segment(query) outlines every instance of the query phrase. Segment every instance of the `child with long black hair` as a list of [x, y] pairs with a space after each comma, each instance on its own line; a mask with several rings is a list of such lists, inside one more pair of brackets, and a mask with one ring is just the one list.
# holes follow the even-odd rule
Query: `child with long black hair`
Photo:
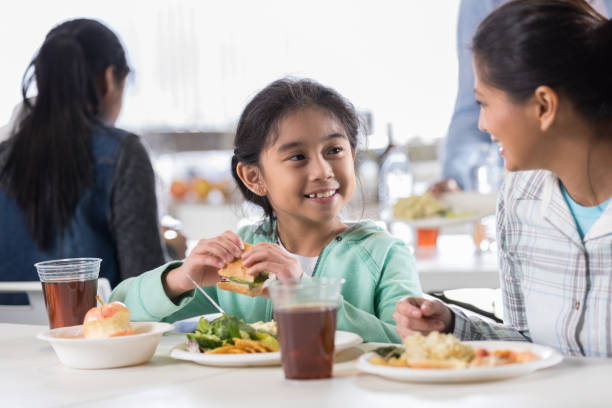
[[[113, 286], [124, 279], [157, 265], [164, 260], [158, 226], [153, 170], [145, 149], [137, 136], [113, 127], [121, 110], [125, 83], [129, 71], [123, 47], [115, 34], [101, 23], [87, 19], [76, 19], [59, 24], [51, 30], [27, 70], [23, 82], [23, 112], [9, 139], [0, 146], [0, 279], [6, 281], [39, 280], [33, 263], [50, 259], [82, 257], [99, 257], [103, 259], [100, 276], [108, 278]], [[0, 303], [24, 303], [24, 298], [5, 295]], [[36, 93], [31, 99], [27, 93], [35, 83]]]
[[[218, 270], [227, 262], [240, 255], [248, 274], [256, 275], [264, 271], [281, 279], [308, 279], [312, 276], [345, 278], [337, 323], [338, 329], [359, 333], [366, 341], [399, 342], [392, 316], [395, 304], [402, 297], [421, 294], [413, 256], [401, 240], [394, 238], [371, 221], [363, 221], [347, 226], [337, 215], [351, 198], [356, 186], [355, 162], [359, 121], [352, 105], [334, 90], [309, 80], [284, 79], [273, 82], [257, 94], [243, 111], [236, 132], [232, 165], [233, 175], [245, 199], [261, 207], [267, 216], [262, 225], [249, 225], [236, 233], [229, 231], [212, 239], [201, 239], [185, 261], [167, 264], [140, 276], [121, 283], [113, 293], [112, 298], [126, 303], [134, 320], [155, 320], [172, 321], [216, 311], [204, 296], [194, 291], [193, 283], [187, 276], [193, 277], [226, 312], [251, 322], [272, 320], [272, 308], [269, 299], [262, 297], [253, 298], [220, 289], [213, 285], [219, 280]], [[255, 246], [242, 254], [243, 242], [251, 243]]]

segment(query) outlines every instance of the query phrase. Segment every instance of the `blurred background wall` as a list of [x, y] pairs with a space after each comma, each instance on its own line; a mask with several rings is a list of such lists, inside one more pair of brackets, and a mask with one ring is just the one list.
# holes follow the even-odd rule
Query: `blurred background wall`
[[395, 136], [401, 142], [415, 138], [430, 141], [444, 136], [454, 101], [456, 86], [455, 30], [458, 0], [364, 1], [334, 0], [287, 1], [279, 0], [242, 1], [178, 0], [127, 1], [38, 0], [10, 3], [0, 12], [0, 37], [2, 41], [2, 62], [0, 70], [0, 123], [7, 122], [14, 106], [20, 99], [20, 83], [24, 70], [49, 29], [60, 21], [83, 16], [103, 20], [119, 34], [128, 52], [129, 61], [134, 71], [127, 89], [124, 109], [117, 125], [140, 133], [171, 132], [178, 131], [231, 132], [244, 105], [256, 92], [272, 80], [287, 75], [310, 77], [335, 88], [352, 101], [360, 111], [369, 113], [373, 120], [369, 145], [373, 147], [386, 144], [386, 126], [392, 122]]

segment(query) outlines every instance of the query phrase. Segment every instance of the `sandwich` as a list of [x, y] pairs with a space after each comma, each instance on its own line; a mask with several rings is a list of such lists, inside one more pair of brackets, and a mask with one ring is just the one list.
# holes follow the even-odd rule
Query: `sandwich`
[[[217, 272], [221, 277], [221, 281], [217, 283], [217, 287], [221, 289], [247, 295], [253, 297], [259, 296], [262, 292], [264, 283], [268, 278], [268, 273], [261, 273], [257, 275], [251, 275], [247, 274], [247, 268], [243, 266], [241, 258], [237, 258], [229, 262], [221, 269]], [[250, 249], [253, 245], [245, 242], [243, 253]]]

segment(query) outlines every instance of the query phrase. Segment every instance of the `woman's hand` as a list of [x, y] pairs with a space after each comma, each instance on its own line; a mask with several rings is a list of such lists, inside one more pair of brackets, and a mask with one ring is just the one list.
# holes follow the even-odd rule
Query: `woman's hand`
[[279, 280], [294, 279], [299, 279], [303, 274], [299, 261], [295, 257], [291, 256], [278, 245], [271, 243], [259, 243], [242, 255], [243, 264], [247, 269], [247, 273], [251, 275], [256, 275], [262, 272], [266, 272], [275, 275]]
[[445, 333], [452, 331], [454, 324], [454, 316], [450, 309], [443, 303], [437, 300], [426, 300], [422, 298], [408, 297], [399, 301], [396, 306], [396, 311], [393, 316], [397, 324], [396, 329], [401, 338], [419, 332], [425, 335], [433, 331]]
[[428, 190], [435, 198], [439, 198], [441, 196], [446, 193], [453, 192], [457, 192], [461, 190], [456, 180], [452, 179], [443, 179], [433, 184]]
[[201, 286], [211, 286], [217, 283], [220, 278], [217, 272], [227, 263], [241, 256], [244, 246], [239, 236], [232, 231], [227, 231], [216, 237], [209, 239], [203, 239], [198, 242], [181, 267], [172, 270], [168, 273], [164, 282], [164, 287], [169, 298], [174, 298], [189, 290], [195, 289], [192, 281], [187, 278], [186, 274], [190, 276]]

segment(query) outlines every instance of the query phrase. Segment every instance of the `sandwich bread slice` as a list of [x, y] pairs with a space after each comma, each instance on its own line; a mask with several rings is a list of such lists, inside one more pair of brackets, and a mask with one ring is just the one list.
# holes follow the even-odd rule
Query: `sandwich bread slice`
[[[259, 296], [262, 292], [264, 283], [268, 278], [268, 274], [264, 273], [261, 273], [257, 275], [251, 275], [247, 274], [247, 268], [243, 266], [241, 258], [237, 258], [229, 262], [221, 269], [218, 272], [222, 279], [221, 281], [217, 283], [217, 287], [221, 289], [238, 293], [253, 297]], [[243, 253], [254, 246], [253, 245], [245, 242]]]

